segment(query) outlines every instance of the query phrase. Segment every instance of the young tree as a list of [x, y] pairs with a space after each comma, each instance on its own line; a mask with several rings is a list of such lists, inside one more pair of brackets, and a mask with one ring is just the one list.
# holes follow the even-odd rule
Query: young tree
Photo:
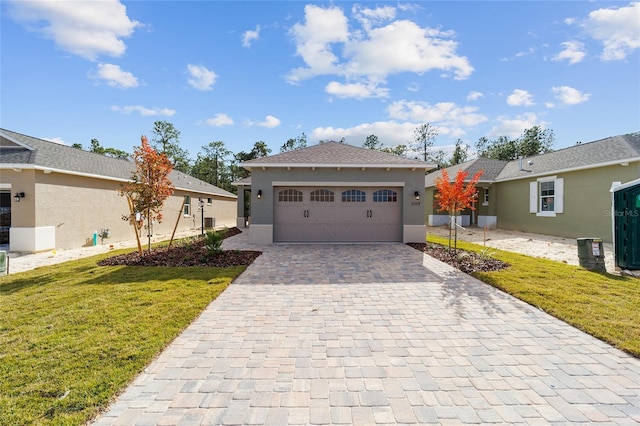
[[449, 244], [449, 251], [451, 248], [451, 228], [455, 229], [454, 251], [457, 250], [457, 228], [456, 219], [457, 213], [467, 208], [475, 211], [474, 203], [477, 198], [477, 192], [476, 185], [484, 171], [477, 172], [468, 182], [466, 179], [469, 173], [458, 169], [455, 179], [452, 183], [446, 169], [441, 169], [441, 175], [435, 181], [437, 192], [435, 196], [440, 211], [447, 211], [450, 217]]
[[166, 155], [173, 163], [175, 169], [185, 173], [189, 173], [190, 165], [189, 155], [188, 152], [179, 146], [180, 133], [173, 125], [173, 124], [166, 121], [155, 121], [152, 133], [154, 136], [152, 140], [154, 144], [153, 148], [159, 152]]
[[438, 135], [438, 129], [434, 127], [427, 123], [419, 126], [414, 130], [414, 140], [411, 148], [417, 152], [419, 152], [423, 158], [426, 163], [430, 157], [430, 150], [433, 146], [435, 139]]
[[146, 221], [145, 227], [148, 232], [148, 251], [151, 252], [151, 234], [153, 221], [161, 222], [163, 217], [162, 210], [165, 200], [174, 192], [174, 187], [168, 176], [173, 168], [171, 160], [164, 154], [159, 153], [150, 146], [144, 134], [141, 138], [141, 146], [134, 148], [133, 158], [136, 168], [131, 177], [131, 182], [121, 185], [119, 192], [121, 196], [126, 196], [132, 210], [128, 218], [131, 223], [135, 225], [137, 213]]

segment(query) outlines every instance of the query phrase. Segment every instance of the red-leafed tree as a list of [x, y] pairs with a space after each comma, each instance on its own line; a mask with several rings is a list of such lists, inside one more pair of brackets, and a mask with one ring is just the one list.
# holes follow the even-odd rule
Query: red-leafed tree
[[445, 211], [450, 215], [449, 250], [451, 249], [451, 229], [454, 228], [454, 233], [455, 237], [454, 244], [454, 249], [457, 249], [457, 232], [456, 219], [457, 213], [468, 208], [475, 211], [474, 203], [477, 198], [477, 192], [476, 185], [484, 171], [480, 170], [470, 180], [465, 181], [469, 173], [462, 170], [458, 170], [455, 179], [451, 181], [446, 169], [442, 169], [441, 174], [435, 181], [437, 192], [435, 196], [439, 211]]
[[149, 143], [144, 134], [141, 138], [141, 146], [134, 148], [133, 158], [136, 168], [131, 177], [131, 182], [121, 185], [119, 192], [121, 196], [126, 196], [129, 204], [130, 212], [128, 219], [136, 231], [136, 238], [138, 242], [138, 251], [143, 254], [138, 235], [138, 231], [142, 225], [146, 221], [145, 227], [148, 232], [148, 250], [151, 251], [152, 221], [162, 222], [162, 210], [165, 200], [174, 192], [174, 187], [169, 178], [169, 174], [173, 169], [173, 165], [170, 159], [164, 154], [158, 153]]

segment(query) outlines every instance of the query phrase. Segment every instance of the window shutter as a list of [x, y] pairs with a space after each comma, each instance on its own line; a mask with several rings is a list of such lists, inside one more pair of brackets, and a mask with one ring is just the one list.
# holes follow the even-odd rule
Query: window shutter
[[530, 182], [530, 203], [529, 212], [532, 213], [537, 213], [538, 211], [538, 183], [539, 182], [535, 181], [534, 182]]
[[563, 206], [564, 184], [564, 178], [559, 178], [555, 180], [554, 187], [554, 192], [555, 198], [554, 202], [555, 206], [554, 207], [555, 213], [563, 213]]

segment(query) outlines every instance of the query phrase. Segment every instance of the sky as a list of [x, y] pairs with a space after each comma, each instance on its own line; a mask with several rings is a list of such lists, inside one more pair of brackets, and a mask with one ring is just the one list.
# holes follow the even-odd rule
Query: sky
[[264, 141], [275, 155], [286, 140], [306, 134], [309, 146], [321, 140], [340, 140], [361, 147], [368, 135], [375, 135], [387, 147], [411, 143], [415, 128], [426, 122], [438, 130], [435, 147], [449, 152], [457, 139], [472, 147], [479, 138], [517, 137], [533, 125], [554, 131], [556, 149], [640, 130], [640, 2], [584, 1], [494, 1], [320, 2], [298, 1], [101, 1], [3, 0], [0, 4], [0, 97], [0, 124], [2, 128], [70, 145], [78, 142], [88, 149], [91, 139], [98, 139], [102, 146], [133, 152], [143, 134], [151, 138], [154, 121], [169, 121], [180, 133], [180, 145], [194, 159], [210, 141], [223, 141], [230, 152], [250, 151], [256, 141]]

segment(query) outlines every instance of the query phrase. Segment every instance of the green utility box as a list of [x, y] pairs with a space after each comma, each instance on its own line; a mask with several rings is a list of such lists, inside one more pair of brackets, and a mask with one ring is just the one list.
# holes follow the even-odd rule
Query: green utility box
[[602, 272], [606, 272], [602, 239], [596, 238], [577, 238], [579, 265], [590, 270]]
[[613, 199], [614, 207], [613, 211], [614, 233], [614, 255], [616, 267], [629, 270], [640, 270], [640, 179], [613, 189], [614, 195]]

